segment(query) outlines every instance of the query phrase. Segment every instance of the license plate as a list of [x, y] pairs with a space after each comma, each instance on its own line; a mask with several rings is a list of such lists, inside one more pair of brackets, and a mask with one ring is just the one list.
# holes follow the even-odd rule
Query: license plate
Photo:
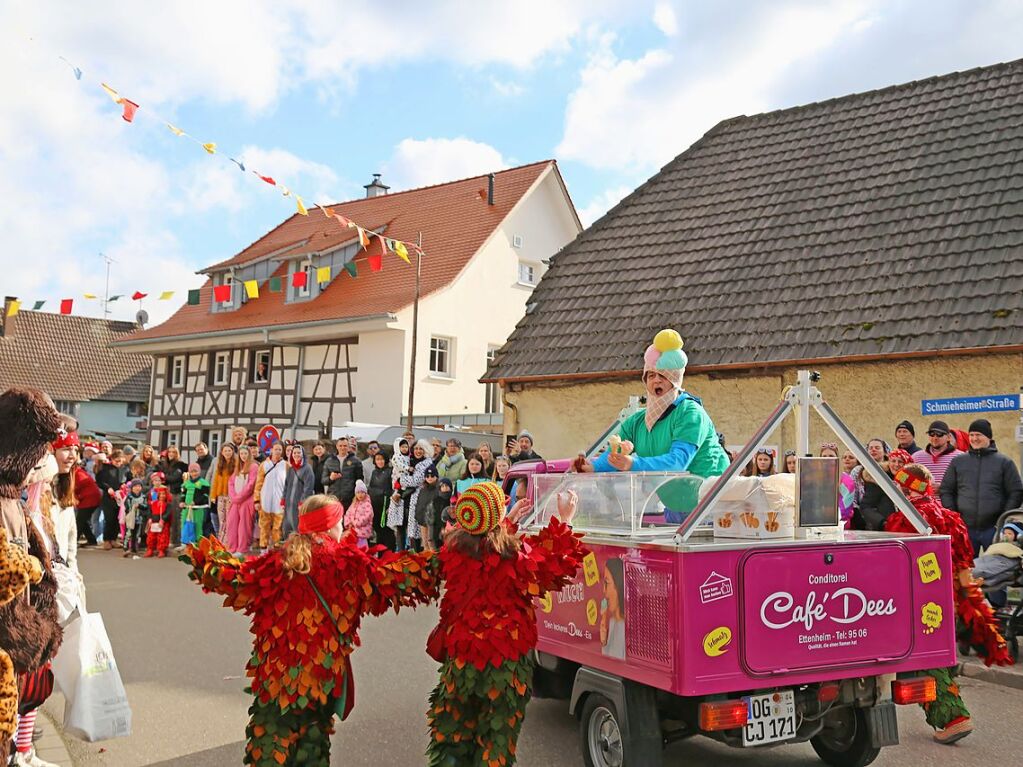
[[793, 691], [781, 691], [762, 695], [744, 697], [748, 711], [748, 721], [742, 733], [742, 746], [755, 746], [789, 739], [796, 735], [796, 724], [794, 696]]

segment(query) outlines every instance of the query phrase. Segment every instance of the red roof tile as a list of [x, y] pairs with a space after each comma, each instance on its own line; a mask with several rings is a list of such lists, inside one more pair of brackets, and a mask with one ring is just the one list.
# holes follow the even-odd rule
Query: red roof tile
[[[485, 175], [407, 191], [335, 204], [329, 207], [370, 230], [385, 228], [386, 237], [415, 242], [422, 232], [422, 296], [428, 295], [452, 282], [525, 193], [548, 167], [556, 166], [552, 159], [495, 173], [494, 206], [486, 203], [487, 179]], [[260, 297], [231, 312], [211, 313], [212, 281], [202, 287], [199, 305], [184, 305], [168, 321], [123, 339], [129, 341], [313, 321], [352, 318], [397, 311], [413, 303], [415, 291], [415, 270], [393, 254], [386, 255], [382, 271], [374, 273], [360, 260], [358, 279], [345, 274], [335, 277], [322, 293], [312, 301], [286, 304], [284, 292], [270, 293], [265, 282], [260, 287]], [[311, 207], [308, 217], [295, 214], [233, 257], [208, 268], [212, 270], [256, 261], [278, 252], [283, 257], [301, 252], [323, 252], [352, 241], [356, 233]], [[378, 242], [371, 242], [371, 253], [378, 253]], [[366, 258], [363, 250], [356, 259]]]

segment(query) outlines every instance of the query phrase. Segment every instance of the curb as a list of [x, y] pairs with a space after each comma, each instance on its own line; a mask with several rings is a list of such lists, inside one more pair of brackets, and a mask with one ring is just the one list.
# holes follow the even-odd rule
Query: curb
[[59, 723], [46, 710], [41, 708], [40, 712], [48, 725], [44, 730], [43, 735], [36, 745], [38, 756], [43, 760], [55, 763], [61, 767], [75, 767], [75, 762], [70, 753]]
[[961, 659], [960, 667], [962, 675], [971, 678], [1016, 689], [1023, 689], [1023, 669], [1018, 665], [1008, 667], [1000, 666], [987, 667], [979, 658], [972, 656]]

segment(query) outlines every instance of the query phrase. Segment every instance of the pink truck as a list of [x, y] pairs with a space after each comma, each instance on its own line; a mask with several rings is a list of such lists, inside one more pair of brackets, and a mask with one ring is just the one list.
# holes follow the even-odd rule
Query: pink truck
[[[537, 599], [538, 642], [534, 686], [536, 696], [564, 698], [579, 719], [584, 761], [588, 767], [659, 767], [665, 744], [701, 734], [735, 747], [763, 747], [808, 741], [824, 763], [841, 767], [869, 765], [883, 747], [899, 743], [895, 705], [924, 702], [934, 698], [934, 679], [920, 672], [956, 664], [950, 545], [947, 537], [832, 530], [829, 534], [744, 540], [715, 537], [704, 480], [689, 475], [652, 473], [568, 474], [568, 461], [517, 464], [506, 479], [506, 491], [535, 498], [535, 512], [527, 527], [544, 525], [556, 507], [555, 494], [572, 489], [580, 498], [574, 525], [590, 551], [576, 579], [562, 590]], [[696, 508], [681, 526], [674, 512], [688, 494]], [[743, 452], [751, 456], [771, 431], [764, 428]]]

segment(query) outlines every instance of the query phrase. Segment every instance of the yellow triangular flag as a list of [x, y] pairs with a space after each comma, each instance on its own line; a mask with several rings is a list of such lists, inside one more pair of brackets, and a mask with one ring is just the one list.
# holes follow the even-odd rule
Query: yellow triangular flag
[[364, 248], [368, 249], [370, 245], [370, 241], [369, 237], [366, 232], [362, 227], [357, 226], [358, 233], [360, 242]]
[[11, 301], [8, 307], [7, 317], [12, 317], [18, 313], [20, 309], [21, 301], [16, 299]]
[[407, 248], [404, 242], [396, 241], [394, 247], [394, 252], [407, 263], [411, 264], [408, 254]]
[[259, 297], [258, 280], [248, 280], [243, 283], [246, 292], [246, 296], [251, 299], [255, 299]]
[[213, 142], [203, 143], [202, 146], [209, 154], [215, 154], [217, 145]]
[[86, 299], [95, 299], [98, 297], [94, 294], [88, 293], [86, 293], [82, 296]]
[[169, 123], [166, 123], [167, 128], [173, 133], [178, 136], [182, 136], [186, 133], [182, 130]]
[[300, 195], [295, 195], [295, 198], [298, 212], [302, 215], [308, 216], [308, 212], [304, 204], [302, 199]]
[[158, 300], [168, 300], [174, 295], [174, 291], [163, 291], [159, 296]]
[[101, 83], [101, 86], [105, 91], [112, 99], [116, 103], [121, 104], [122, 99], [117, 92], [105, 83]]
[[331, 268], [327, 266], [317, 268], [316, 274], [317, 284], [329, 283], [331, 279]]

